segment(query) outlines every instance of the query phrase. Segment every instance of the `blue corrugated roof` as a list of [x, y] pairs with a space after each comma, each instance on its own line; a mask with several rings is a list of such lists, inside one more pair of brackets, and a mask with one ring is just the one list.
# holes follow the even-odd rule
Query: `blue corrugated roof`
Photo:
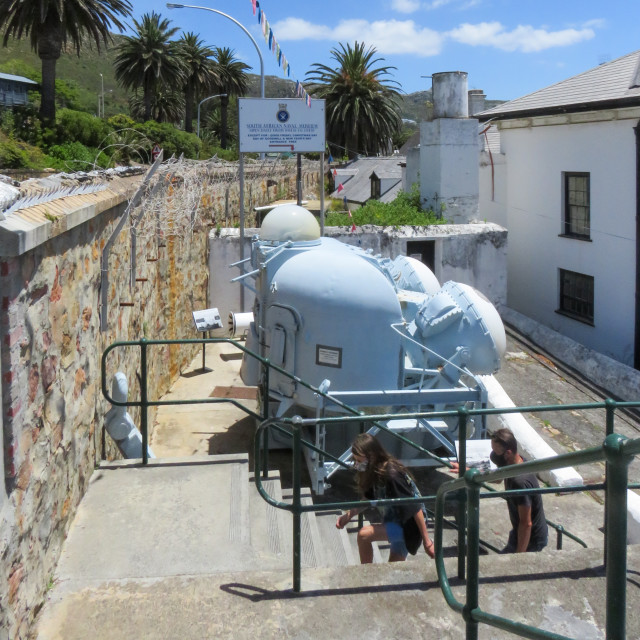
[[0, 80], [8, 80], [28, 84], [38, 85], [38, 83], [31, 80], [25, 77], [8, 74], [0, 73]]

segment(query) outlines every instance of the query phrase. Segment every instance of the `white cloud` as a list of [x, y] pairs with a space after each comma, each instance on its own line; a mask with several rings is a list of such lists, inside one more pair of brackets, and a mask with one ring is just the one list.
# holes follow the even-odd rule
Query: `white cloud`
[[607, 26], [607, 19], [597, 18], [596, 19], [592, 19], [585, 22], [580, 26], [583, 28], [603, 28]]
[[[536, 28], [530, 25], [522, 25], [509, 29], [498, 21], [473, 24], [465, 23], [450, 31], [440, 32], [424, 27], [411, 20], [381, 20], [371, 22], [365, 19], [342, 20], [334, 27], [313, 23], [303, 19], [291, 17], [273, 24], [272, 27], [280, 42], [293, 41], [329, 41], [345, 43], [364, 42], [366, 46], [374, 46], [380, 55], [408, 54], [423, 58], [439, 54], [448, 40], [471, 46], [491, 47], [505, 51], [537, 52], [556, 47], [568, 46], [593, 38], [595, 34], [594, 28], [585, 26], [555, 30], [545, 26]], [[450, 0], [434, 0], [444, 3]]]
[[425, 8], [430, 10], [439, 8], [440, 7], [449, 4], [455, 0], [430, 0], [432, 1], [425, 4]]
[[421, 27], [411, 20], [402, 21], [394, 20], [369, 22], [363, 19], [343, 20], [334, 28], [315, 24], [296, 18], [289, 18], [272, 25], [273, 31], [278, 34], [279, 42], [298, 40], [332, 40], [344, 43], [363, 42], [368, 46], [374, 46], [381, 55], [396, 54], [411, 54], [421, 57], [437, 55], [442, 49], [443, 35], [429, 28]]
[[446, 33], [446, 36], [458, 42], [474, 46], [489, 46], [506, 51], [536, 52], [551, 48], [570, 45], [593, 38], [595, 34], [592, 28], [572, 29], [566, 29], [555, 31], [550, 31], [544, 28], [535, 28], [529, 25], [520, 25], [509, 31], [499, 22], [485, 22], [476, 24], [463, 24], [459, 27]]
[[407, 13], [407, 14], [416, 12], [420, 7], [420, 0], [391, 0], [391, 7], [392, 9], [401, 13]]

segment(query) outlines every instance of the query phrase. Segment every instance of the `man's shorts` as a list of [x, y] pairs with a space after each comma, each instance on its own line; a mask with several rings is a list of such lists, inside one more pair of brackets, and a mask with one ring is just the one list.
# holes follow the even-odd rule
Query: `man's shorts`
[[404, 534], [402, 526], [398, 523], [394, 521], [384, 522], [387, 537], [390, 544], [390, 549], [392, 554], [406, 558], [408, 553], [404, 538]]

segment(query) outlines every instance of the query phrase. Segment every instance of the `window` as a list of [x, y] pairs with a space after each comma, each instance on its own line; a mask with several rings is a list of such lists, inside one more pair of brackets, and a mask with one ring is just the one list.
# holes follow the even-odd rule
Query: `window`
[[590, 239], [590, 173], [576, 173], [564, 172], [564, 235], [582, 239]]
[[370, 178], [371, 182], [371, 198], [376, 200], [380, 198], [381, 194], [381, 182], [379, 178], [373, 173]]
[[594, 277], [579, 273], [562, 269], [559, 269], [560, 285], [559, 307], [558, 312], [580, 321], [591, 324], [594, 322]]

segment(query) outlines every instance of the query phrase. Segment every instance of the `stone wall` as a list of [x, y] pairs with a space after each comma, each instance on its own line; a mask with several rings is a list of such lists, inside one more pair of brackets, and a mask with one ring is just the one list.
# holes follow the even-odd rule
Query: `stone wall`
[[[100, 290], [106, 280], [101, 271], [101, 255], [141, 178], [113, 182], [105, 192], [71, 197], [15, 213], [0, 225], [0, 344], [4, 485], [0, 490], [0, 637], [26, 638], [53, 575], [65, 536], [96, 464], [120, 456], [103, 427], [105, 413], [110, 407], [101, 394], [101, 355], [113, 341], [196, 338], [191, 311], [208, 307], [208, 235], [213, 226], [233, 223], [238, 211], [237, 186], [219, 190], [212, 184], [203, 223], [184, 237], [137, 240], [135, 283], [130, 286], [131, 236], [126, 228], [117, 236], [108, 265], [108, 331], [100, 331]], [[194, 356], [199, 347], [151, 346], [147, 370], [150, 400], [160, 397]], [[130, 400], [139, 398], [139, 348], [130, 347], [111, 352], [107, 365], [108, 388], [114, 372], [123, 371], [128, 376]], [[263, 204], [287, 187], [283, 182], [249, 181], [253, 206]], [[317, 174], [305, 178], [308, 184], [317, 183]], [[139, 412], [129, 410], [138, 425]], [[287, 176], [287, 181], [295, 185], [295, 176]], [[221, 219], [221, 209], [229, 218]]]

